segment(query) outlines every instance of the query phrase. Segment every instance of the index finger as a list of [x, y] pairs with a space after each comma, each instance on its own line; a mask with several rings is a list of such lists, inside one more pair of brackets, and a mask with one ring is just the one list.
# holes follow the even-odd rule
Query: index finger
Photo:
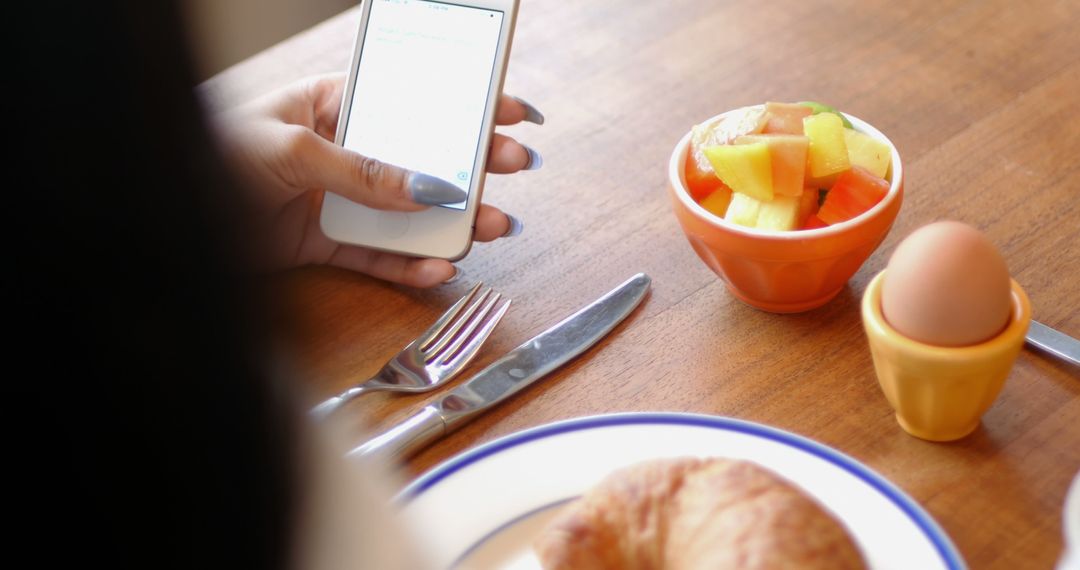
[[541, 125], [544, 123], [544, 116], [537, 108], [522, 99], [505, 94], [500, 97], [496, 111], [496, 123], [499, 125], [512, 125], [523, 121]]

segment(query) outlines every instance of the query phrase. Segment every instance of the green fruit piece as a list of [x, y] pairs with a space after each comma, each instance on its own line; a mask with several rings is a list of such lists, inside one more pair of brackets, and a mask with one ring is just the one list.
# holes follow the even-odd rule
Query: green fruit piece
[[812, 110], [813, 114], [827, 113], [831, 113], [835, 114], [841, 118], [844, 126], [852, 129], [854, 128], [851, 122], [841, 113], [833, 107], [822, 103], [811, 101], [802, 101], [797, 104], [808, 107]]

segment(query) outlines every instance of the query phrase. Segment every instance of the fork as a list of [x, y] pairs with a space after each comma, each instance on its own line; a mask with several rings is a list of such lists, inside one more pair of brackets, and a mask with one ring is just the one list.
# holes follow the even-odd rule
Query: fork
[[387, 362], [376, 375], [315, 406], [310, 413], [319, 420], [325, 418], [361, 394], [374, 391], [387, 391], [417, 393], [432, 390], [454, 378], [473, 358], [509, 308], [510, 298], [496, 307], [502, 296], [489, 287], [480, 292], [483, 283], [477, 283], [471, 290], [444, 313], [434, 324]]

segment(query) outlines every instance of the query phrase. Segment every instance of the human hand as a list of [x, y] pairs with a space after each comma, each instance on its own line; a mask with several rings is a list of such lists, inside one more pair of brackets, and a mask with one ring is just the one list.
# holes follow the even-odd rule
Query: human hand
[[[371, 159], [334, 144], [345, 79], [344, 73], [306, 79], [214, 117], [229, 159], [249, 181], [261, 228], [270, 236], [273, 264], [281, 267], [326, 264], [361, 272], [386, 280], [418, 287], [430, 287], [454, 278], [458, 271], [449, 261], [411, 257], [335, 242], [323, 235], [318, 221], [324, 191], [330, 191], [372, 208], [403, 211], [420, 211], [428, 204], [458, 201], [440, 197], [446, 190], [430, 183], [434, 179], [412, 176], [409, 171]], [[543, 163], [538, 153], [509, 137], [495, 133], [489, 151], [488, 172], [503, 174], [538, 168]], [[520, 221], [487, 204], [480, 204], [477, 215], [473, 240], [486, 242], [521, 232]], [[519, 99], [503, 95], [497, 105], [496, 124], [507, 125], [525, 121], [543, 124], [543, 117], [537, 110]]]

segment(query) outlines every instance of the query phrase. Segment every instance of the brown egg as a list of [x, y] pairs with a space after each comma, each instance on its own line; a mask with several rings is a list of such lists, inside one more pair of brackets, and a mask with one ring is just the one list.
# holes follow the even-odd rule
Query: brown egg
[[954, 347], [976, 344], [994, 337], [1004, 329], [1010, 319], [1011, 309], [1011, 281], [1005, 261], [994, 245], [979, 231], [963, 223], [946, 221], [931, 224], [918, 229], [901, 242], [889, 260], [882, 286], [882, 312], [887, 322], [900, 333], [916, 341], [939, 346]]

